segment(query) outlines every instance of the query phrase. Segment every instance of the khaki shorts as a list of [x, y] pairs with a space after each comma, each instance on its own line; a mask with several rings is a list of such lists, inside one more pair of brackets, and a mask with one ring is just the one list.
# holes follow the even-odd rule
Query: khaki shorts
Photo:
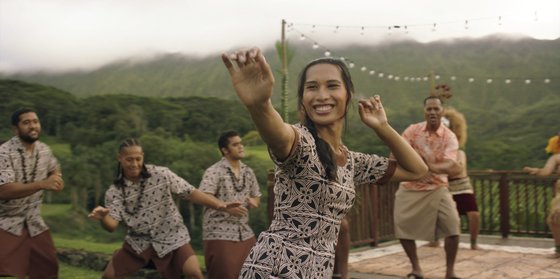
[[441, 238], [460, 234], [460, 218], [453, 199], [447, 188], [441, 188], [430, 191], [415, 191], [409, 190], [400, 186], [396, 193], [395, 202], [394, 218], [395, 226], [395, 234], [398, 239], [404, 239], [434, 241]]

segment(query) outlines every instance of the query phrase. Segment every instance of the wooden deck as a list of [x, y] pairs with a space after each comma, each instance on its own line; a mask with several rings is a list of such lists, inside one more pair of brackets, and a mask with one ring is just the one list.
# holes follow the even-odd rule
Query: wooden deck
[[[479, 241], [480, 250], [470, 250], [468, 242], [468, 235], [462, 235], [455, 268], [457, 275], [464, 279], [522, 279], [560, 279], [560, 259], [554, 259], [550, 257], [553, 253], [553, 243], [552, 239], [512, 237], [506, 239], [490, 236], [480, 236]], [[349, 261], [350, 277], [355, 278], [387, 279], [402, 278], [411, 271], [409, 261], [398, 242], [394, 242], [371, 249], [358, 249], [351, 252]], [[427, 242], [417, 241], [420, 263], [424, 272], [424, 278], [429, 279], [443, 278], [445, 271], [445, 255], [442, 247], [431, 248], [423, 245]]]

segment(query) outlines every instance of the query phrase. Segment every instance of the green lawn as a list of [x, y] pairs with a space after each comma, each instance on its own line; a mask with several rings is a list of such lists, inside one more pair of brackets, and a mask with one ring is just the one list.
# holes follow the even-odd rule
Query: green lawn
[[60, 262], [59, 265], [59, 278], [64, 279], [64, 278], [81, 279], [97, 279], [101, 278], [102, 273], [85, 268], [80, 268], [68, 265], [64, 263]]

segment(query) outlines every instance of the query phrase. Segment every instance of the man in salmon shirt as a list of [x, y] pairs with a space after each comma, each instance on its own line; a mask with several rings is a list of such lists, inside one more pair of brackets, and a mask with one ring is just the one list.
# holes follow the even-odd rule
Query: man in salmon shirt
[[411, 125], [403, 132], [403, 136], [421, 156], [429, 167], [429, 172], [424, 178], [413, 182], [401, 182], [396, 194], [394, 218], [395, 224], [395, 232], [412, 265], [412, 271], [405, 278], [420, 279], [424, 278], [417, 254], [415, 240], [435, 241], [440, 238], [445, 238], [446, 266], [445, 279], [457, 278], [453, 269], [458, 248], [460, 228], [460, 220], [455, 203], [448, 189], [448, 175], [457, 175], [460, 170], [460, 166], [456, 161], [458, 149], [458, 141], [455, 135], [451, 130], [440, 122], [444, 111], [443, 102], [438, 96], [429, 96], [424, 101], [424, 111], [425, 121]]

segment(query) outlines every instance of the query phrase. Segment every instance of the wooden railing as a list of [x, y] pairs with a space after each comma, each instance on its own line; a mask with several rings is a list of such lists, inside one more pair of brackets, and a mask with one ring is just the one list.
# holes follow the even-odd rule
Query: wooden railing
[[[481, 217], [480, 234], [500, 235], [505, 238], [511, 235], [520, 236], [543, 237], [550, 237], [551, 235], [545, 221], [549, 208], [549, 203], [554, 195], [554, 184], [558, 176], [540, 177], [530, 176], [518, 171], [470, 171], [469, 175], [474, 188], [478, 207]], [[350, 223], [351, 241], [352, 246], [370, 245], [375, 246], [382, 242], [394, 240], [393, 211], [395, 193], [398, 187], [398, 183], [391, 183], [384, 185], [367, 185], [357, 186], [357, 201], [347, 217]], [[269, 183], [269, 218], [272, 218], [273, 196], [273, 183]], [[462, 217], [462, 231], [468, 233], [467, 219]], [[274, 175], [269, 175], [270, 182]]]

